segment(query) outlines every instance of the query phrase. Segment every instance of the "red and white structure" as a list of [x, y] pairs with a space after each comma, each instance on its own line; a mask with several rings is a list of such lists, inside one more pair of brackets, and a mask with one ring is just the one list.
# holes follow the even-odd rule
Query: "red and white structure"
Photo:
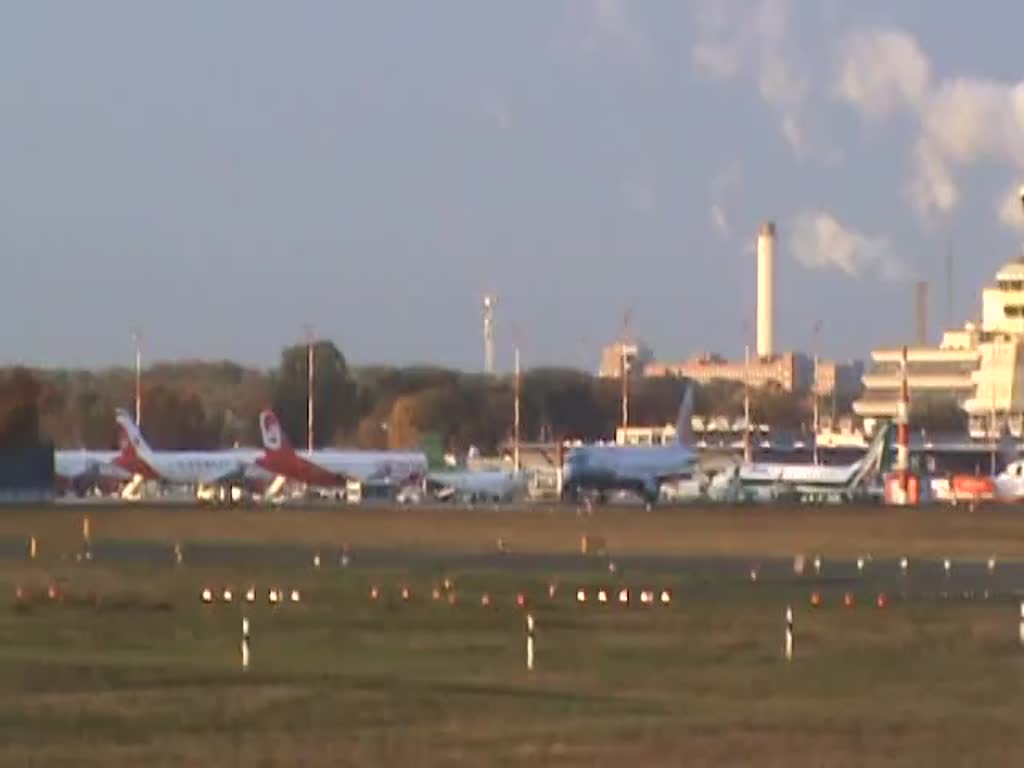
[[910, 435], [909, 414], [910, 406], [908, 364], [908, 349], [905, 345], [901, 351], [900, 363], [901, 371], [900, 398], [896, 412], [897, 441], [894, 470], [887, 480], [887, 502], [893, 505], [902, 506], [913, 505], [918, 502], [919, 486], [910, 470]]

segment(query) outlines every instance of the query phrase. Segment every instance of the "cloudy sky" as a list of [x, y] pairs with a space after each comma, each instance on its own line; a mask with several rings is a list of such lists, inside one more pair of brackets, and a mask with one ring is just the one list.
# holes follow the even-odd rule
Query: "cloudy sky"
[[822, 346], [839, 357], [863, 356], [874, 346], [905, 341], [912, 330], [911, 283], [931, 281], [933, 330], [950, 317], [944, 278], [947, 251], [955, 258], [954, 320], [959, 324], [978, 312], [978, 290], [1020, 246], [1024, 225], [1014, 191], [1024, 179], [1024, 82], [1020, 82], [1024, 5], [1018, 2], [938, 3], [933, 0], [692, 0], [550, 0], [546, 2], [298, 2], [181, 0], [163, 3], [70, 1], [0, 5], [0, 250], [5, 268], [0, 316], [3, 362], [94, 365], [131, 360], [131, 329], [141, 327], [149, 357], [231, 358], [266, 365], [310, 323], [358, 362], [430, 361], [472, 369], [481, 366], [480, 299], [486, 290], [498, 294], [499, 365], [508, 367], [516, 334], [527, 362], [595, 366], [599, 344], [619, 333], [627, 307], [633, 329], [666, 358], [707, 350], [740, 355], [754, 314], [753, 238], [762, 219], [779, 225], [777, 345], [807, 349], [820, 319]]

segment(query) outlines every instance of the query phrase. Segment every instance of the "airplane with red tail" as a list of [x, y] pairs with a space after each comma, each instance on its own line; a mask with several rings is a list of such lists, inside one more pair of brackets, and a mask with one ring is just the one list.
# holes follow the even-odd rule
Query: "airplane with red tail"
[[325, 488], [344, 486], [352, 480], [365, 484], [383, 485], [398, 488], [422, 482], [427, 471], [428, 463], [426, 455], [420, 451], [378, 451], [350, 449], [346, 450], [330, 449], [298, 453], [284, 433], [276, 416], [271, 410], [263, 410], [259, 417], [264, 453], [256, 462], [267, 471], [311, 486]]

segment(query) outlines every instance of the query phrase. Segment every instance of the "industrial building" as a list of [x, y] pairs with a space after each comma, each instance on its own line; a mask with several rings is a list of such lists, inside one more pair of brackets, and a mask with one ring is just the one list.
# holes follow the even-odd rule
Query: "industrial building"
[[642, 342], [636, 341], [622, 340], [605, 346], [602, 350], [598, 375], [603, 378], [621, 378], [624, 367], [631, 376], [646, 375], [646, 368], [653, 358], [652, 350]]
[[[1024, 434], [1024, 367], [1022, 348], [1024, 341], [1024, 258], [1016, 258], [998, 269], [994, 284], [983, 290], [980, 322], [967, 322], [962, 329], [945, 331], [938, 346], [913, 346], [908, 349], [908, 379], [912, 404], [915, 397], [947, 398], [959, 404], [967, 414], [971, 436], [975, 438], [995, 437], [1005, 425], [1016, 438]], [[854, 412], [865, 420], [865, 429], [870, 431], [876, 419], [893, 417], [896, 413], [900, 382], [900, 348], [881, 348], [872, 352], [872, 369], [863, 377], [864, 393], [854, 405]]]
[[756, 251], [756, 312], [757, 320], [755, 354], [748, 360], [728, 360], [712, 353], [704, 353], [679, 361], [655, 360], [650, 349], [641, 343], [630, 341], [619, 341], [605, 347], [602, 351], [599, 375], [606, 377], [620, 377], [624, 362], [630, 374], [648, 377], [686, 377], [703, 384], [716, 380], [736, 382], [756, 389], [772, 383], [787, 392], [798, 393], [816, 392], [819, 396], [827, 396], [837, 392], [851, 394], [858, 392], [863, 369], [860, 363], [840, 363], [829, 360], [818, 360], [816, 365], [812, 356], [796, 352], [776, 353], [774, 324], [775, 264], [776, 229], [774, 222], [766, 222], [759, 230]]

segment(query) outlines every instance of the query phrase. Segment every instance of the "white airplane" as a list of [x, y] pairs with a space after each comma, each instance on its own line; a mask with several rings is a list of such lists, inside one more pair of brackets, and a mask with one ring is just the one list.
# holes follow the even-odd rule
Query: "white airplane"
[[259, 468], [258, 461], [263, 453], [258, 450], [208, 451], [153, 451], [147, 443], [131, 417], [126, 411], [119, 409], [115, 415], [122, 441], [121, 453], [116, 460], [121, 467], [148, 480], [155, 480], [165, 484], [203, 487], [214, 486], [241, 485], [250, 479], [258, 478], [265, 481], [266, 475]]
[[54, 472], [56, 484], [59, 490], [80, 495], [91, 488], [109, 483], [120, 483], [131, 479], [131, 473], [116, 464], [119, 453], [115, 451], [73, 450], [62, 449], [54, 451]]
[[744, 501], [772, 501], [787, 498], [809, 501], [847, 501], [865, 489], [872, 479], [889, 470], [892, 438], [895, 432], [895, 425], [887, 424], [878, 429], [864, 456], [852, 464], [840, 466], [789, 463], [741, 462], [715, 476], [708, 485], [707, 494], [712, 500], [729, 502]]
[[1001, 501], [1010, 502], [1017, 502], [1024, 501], [1024, 460], [1016, 460], [1009, 463], [1004, 470], [995, 477], [994, 482], [996, 498]]
[[526, 475], [506, 470], [449, 470], [428, 472], [426, 477], [427, 487], [438, 500], [459, 500], [471, 502], [508, 502], [513, 501], [525, 495], [527, 487]]
[[562, 498], [575, 501], [583, 490], [596, 490], [598, 500], [603, 502], [609, 491], [626, 490], [639, 494], [648, 505], [653, 504], [660, 499], [663, 484], [691, 477], [699, 459], [692, 447], [693, 443], [691, 424], [693, 405], [694, 385], [689, 383], [677, 417], [677, 443], [668, 445], [652, 446], [587, 445], [574, 448], [568, 454], [563, 471]]
[[297, 453], [283, 431], [275, 414], [268, 409], [259, 414], [264, 453], [256, 462], [269, 472], [316, 487], [325, 488], [344, 486], [351, 480], [366, 484], [400, 487], [422, 481], [427, 472], [427, 457], [422, 451], [315, 450], [311, 452]]

